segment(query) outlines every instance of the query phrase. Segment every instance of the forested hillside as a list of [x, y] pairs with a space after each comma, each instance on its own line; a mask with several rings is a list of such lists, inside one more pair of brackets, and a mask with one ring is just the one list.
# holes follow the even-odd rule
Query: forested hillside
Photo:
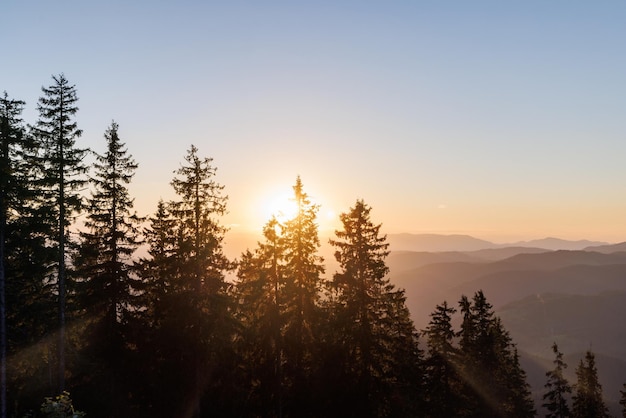
[[[620, 251], [621, 246], [603, 247], [604, 253], [596, 252], [594, 247], [581, 251], [553, 250], [521, 247], [513, 247], [465, 252], [392, 252], [388, 260], [393, 284], [405, 289], [408, 306], [418, 329], [426, 328], [428, 314], [441, 300], [454, 300], [458, 294], [471, 294], [478, 290], [484, 291], [516, 343], [520, 354], [520, 361], [526, 370], [536, 404], [540, 405], [544, 393], [545, 375], [552, 360], [551, 344], [557, 342], [566, 363], [574, 366], [591, 348], [594, 352], [606, 403], [613, 415], [618, 415], [622, 409], [620, 402], [626, 367], [625, 337], [622, 325], [614, 319], [624, 317], [626, 302], [626, 253]], [[563, 373], [572, 383], [578, 379], [572, 366]]]
[[[317, 224], [318, 207], [310, 198], [300, 177], [296, 177], [292, 195], [296, 210], [289, 218], [268, 218], [258, 243], [235, 258], [226, 257], [223, 246], [229, 231], [221, 219], [228, 209], [227, 186], [219, 183], [216, 163], [193, 144], [172, 166], [171, 199], [160, 201], [152, 214], [137, 214], [128, 187], [140, 165], [132, 156], [132, 139], [124, 136], [124, 128], [113, 121], [103, 135], [101, 150], [82, 149], [77, 89], [62, 74], [54, 77], [37, 104], [39, 120], [26, 122], [20, 119], [25, 103], [5, 95], [0, 100], [0, 305], [2, 352], [2, 417], [66, 416], [72, 407], [94, 417], [532, 417], [537, 411], [516, 344], [495, 311], [520, 278], [509, 272], [525, 270], [529, 260], [521, 255], [496, 263], [472, 263], [477, 255], [464, 255], [463, 262], [447, 264], [451, 255], [428, 256], [430, 261], [399, 260], [411, 272], [391, 283], [389, 272], [389, 243], [370, 206], [359, 198], [339, 216], [341, 224], [331, 241], [337, 271], [326, 271]], [[575, 417], [606, 416], [593, 352], [587, 351], [576, 369], [577, 382], [570, 398], [553, 389], [569, 385], [562, 377], [562, 358], [555, 343], [555, 368], [546, 375], [545, 408], [551, 411], [567, 406]], [[538, 274], [533, 283], [544, 292], [554, 286], [567, 286], [558, 260], [536, 253], [556, 273], [546, 278]], [[623, 270], [610, 264], [622, 255], [592, 254], [594, 271], [610, 270], [602, 280], [614, 283]], [[413, 309], [417, 294], [429, 286], [441, 291], [435, 304]], [[472, 279], [488, 290], [466, 287]], [[420, 336], [414, 322], [417, 311], [420, 315]], [[575, 286], [589, 286], [582, 276]]]

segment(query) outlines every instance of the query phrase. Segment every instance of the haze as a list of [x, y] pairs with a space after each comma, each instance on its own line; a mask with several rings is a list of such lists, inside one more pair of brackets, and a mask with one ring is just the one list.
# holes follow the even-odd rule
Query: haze
[[0, 5], [0, 36], [4, 41], [0, 83], [10, 96], [27, 101], [23, 120], [36, 120], [36, 101], [51, 75], [62, 72], [76, 85], [80, 99], [77, 121], [84, 133], [79, 144], [102, 152], [104, 131], [113, 118], [120, 126], [120, 136], [141, 166], [130, 188], [139, 212], [153, 214], [159, 198], [169, 199], [171, 177], [192, 142], [218, 166], [218, 177], [230, 198], [226, 221], [234, 232], [258, 231], [267, 219], [266, 205], [287, 192], [300, 174], [309, 194], [321, 205], [320, 228], [334, 229], [336, 216], [360, 197], [370, 204], [387, 232], [461, 233], [501, 242], [550, 236], [618, 242], [626, 238], [626, 178], [623, 167], [625, 150], [626, 68], [626, 3], [618, 2], [529, 1], [518, 3], [487, 1], [465, 2], [316, 2], [302, 5], [285, 2], [75, 2], [6, 1]]

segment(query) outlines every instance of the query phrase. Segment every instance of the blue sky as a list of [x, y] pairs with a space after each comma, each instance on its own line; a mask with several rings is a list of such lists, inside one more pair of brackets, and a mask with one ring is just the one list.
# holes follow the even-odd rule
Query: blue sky
[[171, 198], [170, 179], [191, 143], [213, 159], [231, 201], [227, 221], [234, 229], [260, 229], [268, 214], [262, 207], [277, 193], [288, 193], [297, 175], [301, 175], [306, 189], [322, 205], [319, 225], [333, 227], [329, 213], [343, 212], [359, 197], [374, 206], [373, 216], [385, 225], [385, 231], [464, 233], [497, 240], [555, 236], [626, 241], [626, 82], [626, 2], [528, 1], [285, 2], [7, 1], [0, 4], [0, 35], [4, 41], [0, 74], [0, 89], [28, 103], [23, 118], [34, 123], [41, 86], [50, 84], [52, 74], [64, 73], [77, 87], [80, 99], [77, 120], [84, 133], [81, 145], [102, 151], [104, 131], [113, 119], [120, 124], [120, 134], [140, 166], [132, 186], [140, 212], [152, 213], [159, 198]]

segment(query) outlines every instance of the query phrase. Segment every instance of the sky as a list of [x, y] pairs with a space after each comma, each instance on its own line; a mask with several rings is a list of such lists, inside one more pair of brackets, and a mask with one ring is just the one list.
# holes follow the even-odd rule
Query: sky
[[10, 97], [27, 101], [23, 119], [30, 124], [37, 120], [36, 102], [54, 74], [63, 73], [77, 89], [80, 109], [75, 118], [83, 133], [77, 144], [104, 153], [104, 132], [113, 119], [119, 124], [119, 135], [140, 166], [130, 187], [140, 214], [153, 214], [158, 200], [174, 198], [170, 182], [192, 143], [217, 167], [216, 180], [225, 186], [229, 210], [223, 221], [235, 232], [260, 231], [279, 201], [289, 194], [298, 174], [311, 198], [320, 205], [320, 230], [338, 228], [338, 216], [361, 198], [372, 207], [372, 218], [388, 233], [460, 233], [501, 242], [550, 236], [618, 242], [626, 240], [626, 2], [620, 1], [384, 1], [108, 1], [104, 2], [5, 0], [0, 3], [0, 37], [3, 41], [0, 91], [6, 90]]

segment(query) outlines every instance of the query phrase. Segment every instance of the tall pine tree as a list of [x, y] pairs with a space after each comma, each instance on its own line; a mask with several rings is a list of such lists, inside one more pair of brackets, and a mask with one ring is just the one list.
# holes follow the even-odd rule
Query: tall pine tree
[[87, 218], [85, 222], [85, 229], [81, 234], [82, 239], [80, 253], [77, 259], [85, 285], [83, 295], [85, 308], [91, 317], [102, 321], [108, 339], [119, 339], [121, 330], [119, 328], [129, 320], [130, 312], [136, 311], [136, 304], [134, 300], [138, 293], [138, 279], [134, 276], [131, 257], [141, 242], [139, 226], [142, 221], [133, 210], [133, 200], [130, 196], [128, 186], [138, 166], [129, 154], [118, 134], [119, 125], [113, 121], [105, 133], [106, 150], [104, 154], [95, 154], [94, 174], [90, 181], [92, 188], [91, 196], [87, 202]]
[[43, 96], [38, 101], [39, 118], [34, 131], [39, 142], [39, 156], [43, 170], [38, 188], [50, 209], [49, 214], [56, 217], [56, 235], [48, 238], [53, 242], [57, 252], [57, 267], [58, 323], [58, 345], [59, 391], [64, 390], [65, 384], [66, 305], [67, 279], [67, 266], [68, 228], [73, 220], [73, 215], [82, 209], [80, 190], [86, 181], [85, 176], [87, 169], [83, 161], [86, 150], [77, 148], [75, 143], [82, 133], [73, 119], [78, 110], [77, 103], [78, 99], [75, 86], [70, 84], [63, 74], [52, 76], [53, 82], [49, 87], [42, 87]]
[[457, 371], [460, 367], [459, 351], [453, 344], [456, 334], [452, 326], [452, 316], [457, 310], [449, 305], [444, 301], [441, 305], [437, 305], [431, 316], [429, 324], [424, 333], [427, 340], [428, 356], [425, 361], [426, 377], [425, 392], [428, 412], [428, 416], [439, 417], [458, 416], [462, 406], [459, 394], [460, 378]]
[[556, 342], [552, 345], [552, 349], [555, 355], [554, 368], [545, 373], [548, 380], [545, 386], [547, 391], [543, 396], [544, 402], [542, 406], [549, 412], [546, 415], [547, 418], [566, 418], [572, 416], [568, 403], [568, 399], [571, 395], [572, 389], [564, 375], [564, 371], [568, 366], [563, 360], [563, 355], [559, 350]]
[[574, 418], [603, 418], [610, 417], [602, 396], [602, 387], [598, 380], [597, 369], [595, 363], [595, 355], [590, 351], [586, 351], [584, 362], [582, 358], [576, 370], [577, 381], [573, 398], [573, 406], [572, 410]]
[[126, 403], [125, 399], [119, 399], [122, 383], [127, 380], [118, 379], [126, 369], [121, 362], [126, 358], [124, 350], [129, 340], [126, 330], [133, 313], [137, 311], [138, 305], [135, 301], [140, 290], [131, 257], [140, 244], [140, 225], [142, 221], [133, 210], [133, 200], [130, 196], [128, 186], [138, 166], [129, 154], [118, 134], [119, 125], [113, 122], [104, 134], [107, 151], [103, 154], [95, 153], [94, 173], [90, 181], [92, 188], [91, 195], [87, 202], [87, 216], [81, 236], [81, 244], [76, 260], [77, 272], [80, 278], [80, 297], [87, 322], [91, 325], [88, 330], [88, 350], [92, 357], [92, 363], [101, 365], [97, 370], [88, 370], [84, 381], [94, 380], [101, 393], [108, 393], [108, 405], [110, 415], [120, 415], [121, 411], [115, 409]]
[[[47, 338], [58, 329], [58, 305], [55, 263], [59, 256], [53, 243], [57, 224], [56, 211], [51, 206], [48, 191], [42, 182], [46, 174], [42, 153], [43, 145], [40, 138], [35, 137], [36, 129], [31, 127], [30, 131], [21, 130], [19, 142], [5, 142], [9, 146], [8, 155], [10, 159], [5, 166], [7, 183], [6, 218], [4, 242], [5, 297], [8, 360], [7, 371], [9, 398], [13, 401], [7, 407], [35, 402], [58, 387], [57, 379], [51, 379], [58, 376], [52, 369], [56, 365], [53, 339]], [[37, 353], [32, 356], [38, 361], [21, 361], [19, 354], [27, 347]], [[41, 385], [31, 385], [35, 380]], [[20, 414], [15, 410], [9, 414]]]
[[335, 293], [338, 335], [342, 335], [344, 340], [341, 345], [348, 350], [347, 375], [353, 376], [352, 387], [355, 392], [351, 407], [358, 411], [357, 416], [387, 416], [410, 415], [415, 413], [409, 394], [418, 392], [420, 353], [417, 345], [418, 337], [405, 304], [404, 292], [395, 288], [387, 275], [389, 270], [384, 261], [389, 253], [386, 236], [380, 234], [381, 225], [373, 223], [370, 216], [371, 208], [361, 200], [357, 200], [354, 206], [346, 213], [339, 215], [344, 229], [336, 231], [337, 239], [329, 241], [336, 249], [335, 255], [341, 270], [333, 276], [332, 286]]
[[293, 416], [302, 416], [312, 410], [311, 399], [311, 379], [316, 363], [315, 341], [319, 338], [320, 316], [319, 302], [324, 283], [321, 276], [324, 272], [323, 258], [317, 254], [320, 244], [316, 220], [319, 207], [312, 203], [304, 189], [299, 176], [293, 188], [296, 212], [293, 218], [285, 222], [283, 233], [285, 252], [284, 262], [285, 292], [284, 341], [285, 367], [283, 371], [288, 380], [289, 392], [288, 407]]
[[20, 182], [18, 162], [19, 154], [23, 144], [25, 130], [21, 118], [24, 102], [19, 100], [10, 99], [5, 91], [3, 97], [0, 97], [0, 418], [6, 418], [7, 414], [7, 347], [8, 341], [7, 332], [6, 281], [6, 243], [9, 231], [8, 226], [13, 210], [17, 209], [18, 194], [20, 194]]
[[477, 291], [471, 301], [463, 296], [460, 302], [460, 308], [463, 318], [460, 336], [461, 364], [460, 372], [464, 382], [465, 409], [461, 415], [476, 417], [531, 417], [536, 415], [525, 373], [520, 366], [517, 350], [508, 333], [504, 328], [499, 318], [494, 315], [493, 308], [481, 291]]
[[152, 344], [155, 364], [153, 370], [168, 382], [167, 387], [154, 387], [154, 406], [162, 414], [189, 416], [200, 415], [202, 410], [210, 406], [212, 414], [219, 416], [231, 399], [222, 395], [228, 381], [233, 359], [232, 341], [234, 330], [232, 315], [232, 303], [224, 273], [234, 267], [223, 253], [223, 242], [226, 229], [220, 222], [220, 217], [225, 214], [227, 197], [223, 195], [224, 187], [215, 181], [216, 170], [210, 158], [200, 158], [197, 147], [191, 146], [181, 167], [175, 171], [176, 176], [171, 183], [177, 196], [176, 200], [159, 205], [159, 211], [151, 221], [151, 230], [148, 235], [149, 250], [153, 258], [142, 263], [148, 301], [153, 305], [148, 308], [154, 325], [153, 334], [149, 338]]
[[243, 253], [239, 262], [237, 276], [236, 297], [238, 301], [237, 317], [241, 324], [241, 337], [240, 352], [244, 363], [245, 379], [243, 384], [249, 394], [246, 410], [267, 411], [268, 416], [283, 417], [283, 394], [285, 383], [283, 372], [284, 353], [283, 348], [283, 325], [285, 318], [285, 282], [283, 273], [285, 250], [279, 221], [273, 216], [263, 228], [263, 241], [259, 242], [256, 250]]

